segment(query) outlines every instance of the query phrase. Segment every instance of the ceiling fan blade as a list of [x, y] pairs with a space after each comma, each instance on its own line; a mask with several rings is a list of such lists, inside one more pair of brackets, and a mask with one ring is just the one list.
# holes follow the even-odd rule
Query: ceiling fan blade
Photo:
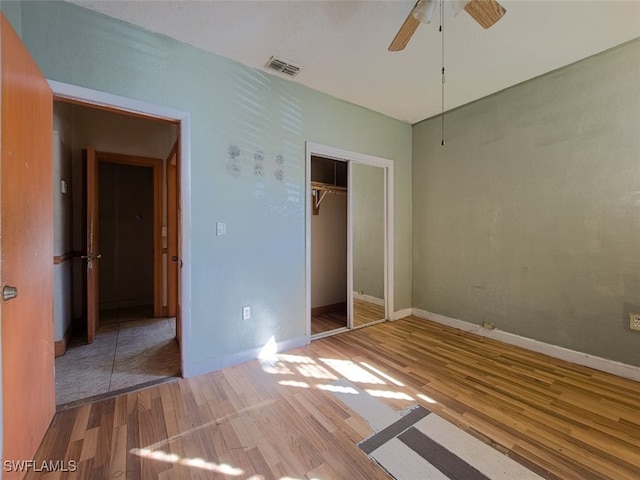
[[504, 16], [506, 10], [495, 0], [472, 0], [464, 6], [464, 10], [482, 26], [483, 28], [488, 29]]
[[387, 51], [399, 51], [404, 49], [415, 32], [420, 22], [414, 17], [413, 13], [415, 6], [411, 11], [397, 33], [390, 45]]

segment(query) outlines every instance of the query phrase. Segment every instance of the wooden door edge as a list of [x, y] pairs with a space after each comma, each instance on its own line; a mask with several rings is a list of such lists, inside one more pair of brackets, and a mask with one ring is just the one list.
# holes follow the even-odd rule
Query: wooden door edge
[[178, 291], [178, 264], [172, 260], [172, 256], [179, 258], [177, 232], [178, 225], [177, 218], [178, 204], [178, 193], [177, 158], [178, 141], [176, 141], [165, 163], [166, 167], [167, 215], [167, 317], [177, 317]]

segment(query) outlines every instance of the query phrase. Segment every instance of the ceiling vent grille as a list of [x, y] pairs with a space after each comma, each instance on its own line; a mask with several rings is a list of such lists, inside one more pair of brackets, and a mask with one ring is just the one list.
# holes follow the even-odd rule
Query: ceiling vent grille
[[301, 68], [281, 59], [274, 56], [272, 56], [265, 67], [272, 69], [279, 72], [292, 77], [298, 74]]

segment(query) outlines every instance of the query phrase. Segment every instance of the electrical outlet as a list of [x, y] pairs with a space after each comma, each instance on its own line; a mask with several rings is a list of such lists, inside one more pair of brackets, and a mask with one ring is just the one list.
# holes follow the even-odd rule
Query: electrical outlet
[[251, 310], [250, 306], [244, 306], [242, 309], [242, 314], [243, 320], [247, 320], [251, 318]]
[[492, 322], [485, 322], [484, 321], [483, 326], [486, 329], [492, 330], [496, 327], [495, 326]]
[[631, 314], [629, 315], [630, 321], [630, 329], [633, 330], [640, 331], [640, 314]]

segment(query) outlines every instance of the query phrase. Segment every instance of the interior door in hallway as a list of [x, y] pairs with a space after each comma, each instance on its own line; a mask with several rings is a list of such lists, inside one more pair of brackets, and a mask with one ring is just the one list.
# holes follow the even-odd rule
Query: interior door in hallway
[[168, 260], [167, 269], [167, 293], [168, 317], [176, 317], [176, 339], [180, 345], [181, 339], [181, 325], [179, 285], [179, 279], [181, 263], [179, 245], [179, 194], [178, 163], [178, 142], [176, 142], [166, 162], [167, 196], [167, 228], [168, 232], [167, 243]]
[[98, 164], [95, 150], [92, 146], [88, 146], [86, 152], [86, 174], [87, 178], [86, 187], [86, 210], [87, 214], [86, 253], [85, 257], [86, 261], [87, 289], [87, 344], [93, 343], [98, 322], [99, 308], [99, 261], [101, 256], [99, 252], [98, 195]]
[[[1, 255], [0, 278], [3, 290], [3, 299], [0, 304], [2, 346], [3, 460], [23, 460], [32, 458], [54, 414], [55, 406], [53, 320], [53, 263], [52, 154], [52, 93], [44, 77], [6, 18], [0, 15], [1, 55], [1, 134], [2, 146], [0, 167], [1, 185], [0, 203]], [[4, 479], [22, 478], [23, 474], [19, 472], [4, 472]]]

